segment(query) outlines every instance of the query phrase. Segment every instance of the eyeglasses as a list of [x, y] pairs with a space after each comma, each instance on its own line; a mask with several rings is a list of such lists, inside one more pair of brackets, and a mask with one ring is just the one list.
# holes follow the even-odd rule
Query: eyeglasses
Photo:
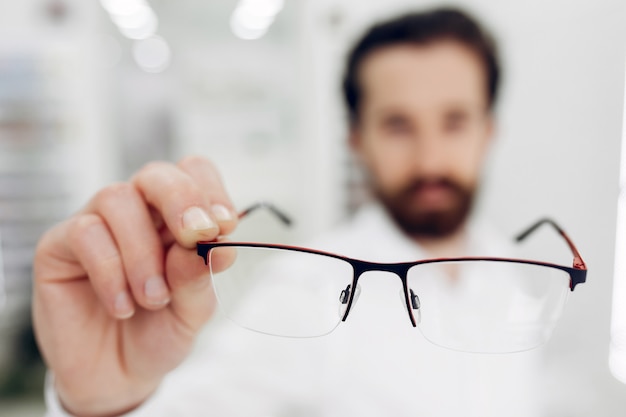
[[[418, 328], [426, 339], [439, 346], [466, 352], [499, 353], [523, 351], [537, 347], [549, 339], [561, 314], [569, 292], [573, 291], [577, 284], [585, 282], [587, 269], [576, 247], [564, 231], [552, 220], [543, 218], [517, 236], [516, 241], [521, 242], [544, 224], [551, 226], [562, 236], [574, 256], [573, 266], [568, 266], [531, 260], [491, 257], [472, 257], [429, 259], [396, 263], [375, 263], [308, 248], [275, 244], [242, 242], [201, 242], [197, 244], [197, 252], [211, 268], [211, 276], [219, 306], [228, 318], [244, 328], [272, 335], [302, 338], [326, 335], [346, 320], [360, 293], [359, 281], [365, 272], [380, 271], [395, 274], [401, 281], [400, 295], [412, 326]], [[291, 220], [273, 205], [260, 203], [242, 212], [240, 218], [259, 208], [267, 208], [286, 224]], [[229, 259], [230, 266], [219, 273], [214, 272], [212, 266], [214, 257]]]

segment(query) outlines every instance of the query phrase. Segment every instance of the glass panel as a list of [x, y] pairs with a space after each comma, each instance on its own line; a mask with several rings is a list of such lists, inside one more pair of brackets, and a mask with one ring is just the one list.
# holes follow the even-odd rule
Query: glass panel
[[308, 337], [319, 336], [331, 332], [341, 320], [344, 309], [340, 300], [342, 292], [352, 283], [353, 271], [349, 263], [342, 260], [326, 256], [287, 250], [246, 247], [233, 248], [222, 248], [211, 251], [211, 257], [220, 250], [236, 250], [236, 259], [232, 266], [222, 272], [213, 275], [213, 282], [220, 306], [227, 316], [242, 327], [268, 334], [293, 337]]
[[464, 261], [422, 264], [411, 268], [408, 274], [408, 285], [419, 298], [421, 308], [412, 310], [422, 334], [433, 343], [456, 350], [489, 353], [522, 351], [533, 348], [547, 341], [552, 333], [569, 292], [569, 274], [559, 269], [522, 263], [483, 261]]

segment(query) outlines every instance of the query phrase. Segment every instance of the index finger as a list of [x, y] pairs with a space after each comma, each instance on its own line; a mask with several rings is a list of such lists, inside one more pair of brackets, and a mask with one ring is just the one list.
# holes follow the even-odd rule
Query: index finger
[[149, 205], [155, 208], [178, 243], [182, 246], [190, 249], [195, 247], [196, 242], [203, 240], [214, 240], [220, 233], [220, 226], [211, 211], [211, 203], [207, 191], [201, 188], [192, 177], [174, 165], [166, 162], [154, 162], [147, 165], [134, 176], [131, 181]]
[[212, 163], [207, 159], [202, 157], [192, 156], [183, 159], [177, 163], [177, 166], [190, 176], [192, 177], [196, 184], [202, 188], [206, 193], [211, 205], [211, 213], [218, 223], [221, 235], [226, 235], [233, 231], [237, 224], [238, 216], [228, 195], [225, 189], [218, 171]]

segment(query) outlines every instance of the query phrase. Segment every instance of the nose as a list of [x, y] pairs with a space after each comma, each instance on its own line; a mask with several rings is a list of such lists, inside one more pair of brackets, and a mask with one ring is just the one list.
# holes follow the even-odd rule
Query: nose
[[430, 135], [416, 139], [412, 152], [413, 166], [415, 173], [423, 177], [436, 177], [443, 174], [446, 168], [446, 162], [450, 156], [447, 153], [442, 140], [435, 135]]

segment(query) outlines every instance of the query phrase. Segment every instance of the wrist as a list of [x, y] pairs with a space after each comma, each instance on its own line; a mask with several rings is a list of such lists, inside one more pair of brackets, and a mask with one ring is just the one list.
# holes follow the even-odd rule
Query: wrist
[[127, 389], [110, 389], [109, 386], [97, 392], [87, 392], [82, 389], [68, 389], [60, 380], [53, 380], [53, 388], [56, 394], [60, 407], [68, 414], [75, 417], [120, 417], [132, 412], [139, 408], [151, 397], [158, 387], [158, 383], [127, 386]]

